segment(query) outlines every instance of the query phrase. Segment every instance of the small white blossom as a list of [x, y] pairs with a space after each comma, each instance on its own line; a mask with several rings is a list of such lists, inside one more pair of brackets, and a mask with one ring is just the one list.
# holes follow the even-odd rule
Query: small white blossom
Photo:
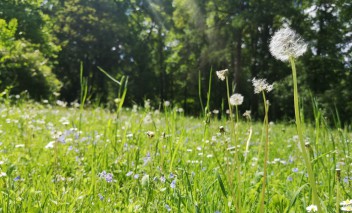
[[302, 55], [306, 52], [307, 48], [307, 45], [303, 39], [293, 30], [288, 27], [285, 27], [281, 29], [274, 33], [273, 37], [271, 39], [269, 47], [270, 49], [271, 54], [277, 59], [283, 61], [288, 61], [290, 57], [296, 58]]
[[231, 105], [233, 105], [237, 106], [242, 104], [243, 102], [244, 97], [240, 94], [236, 93], [231, 96], [229, 101]]
[[352, 212], [352, 206], [350, 205], [346, 206], [341, 207], [341, 210], [344, 211], [348, 212]]
[[352, 205], [352, 199], [350, 200], [346, 200], [341, 202], [341, 203], [339, 204], [343, 206]]
[[317, 206], [312, 204], [313, 205], [311, 205], [307, 207], [306, 208], [307, 212], [317, 212], [318, 210]]
[[252, 81], [252, 83], [254, 87], [254, 93], [256, 93], [257, 94], [263, 92], [261, 91], [265, 91], [270, 92], [273, 88], [273, 84], [271, 84], [271, 85], [267, 83], [266, 79], [259, 79], [253, 78]]
[[228, 69], [223, 69], [225, 70], [216, 71], [216, 74], [221, 81], [224, 81], [228, 75]]

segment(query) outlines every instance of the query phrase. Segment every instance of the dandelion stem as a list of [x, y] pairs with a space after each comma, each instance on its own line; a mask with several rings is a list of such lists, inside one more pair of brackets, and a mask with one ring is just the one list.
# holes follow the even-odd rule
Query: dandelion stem
[[266, 138], [264, 148], [264, 167], [263, 178], [263, 182], [261, 194], [260, 212], [263, 213], [264, 211], [264, 203], [266, 186], [267, 178], [267, 165], [269, 149], [269, 141], [268, 134], [269, 136], [268, 127], [268, 110], [269, 106], [266, 100], [265, 93], [266, 92], [262, 91], [264, 106], [265, 112], [264, 123], [266, 130]]
[[228, 78], [226, 75], [226, 81], [227, 95], [229, 109], [229, 113], [230, 121], [232, 120], [232, 108], [230, 102], [230, 94], [229, 87]]
[[308, 179], [311, 186], [312, 192], [312, 199], [314, 204], [318, 206], [318, 211], [321, 212], [322, 208], [321, 210], [320, 199], [319, 201], [317, 190], [315, 178], [313, 171], [312, 166], [305, 148], [305, 144], [304, 144], [301, 126], [301, 122], [300, 118], [298, 94], [297, 79], [296, 69], [294, 59], [291, 55], [289, 58], [292, 70], [293, 83], [294, 89], [294, 105], [296, 124], [300, 145], [302, 153], [307, 169], [308, 175]]

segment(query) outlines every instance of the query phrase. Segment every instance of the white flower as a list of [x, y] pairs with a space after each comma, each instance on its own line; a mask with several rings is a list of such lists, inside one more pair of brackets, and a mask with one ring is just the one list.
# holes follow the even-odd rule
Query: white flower
[[216, 74], [221, 81], [224, 81], [225, 79], [228, 75], [228, 69], [223, 69], [225, 70], [216, 71]]
[[352, 206], [350, 205], [345, 206], [341, 207], [342, 212], [343, 211], [352, 212]]
[[169, 107], [171, 105], [170, 101], [164, 101], [164, 105], [165, 107]]
[[244, 97], [240, 94], [236, 93], [231, 96], [229, 101], [231, 105], [233, 105], [237, 106], [242, 104], [243, 102]]
[[4, 177], [8, 175], [4, 172], [0, 172], [0, 177]]
[[350, 200], [346, 200], [341, 202], [341, 203], [339, 204], [343, 206], [352, 205], [352, 199]]
[[54, 147], [55, 141], [52, 141], [48, 143], [45, 147], [47, 149], [55, 148]]
[[307, 45], [303, 39], [293, 30], [288, 27], [286, 27], [276, 31], [272, 38], [271, 37], [270, 46], [269, 44], [271, 54], [277, 59], [283, 61], [288, 61], [290, 56], [296, 58], [302, 55], [306, 52], [307, 48]]
[[259, 79], [253, 78], [252, 81], [252, 83], [254, 87], [254, 91], [257, 95], [257, 93], [262, 93], [260, 92], [265, 91], [270, 92], [273, 88], [273, 84], [271, 84], [271, 85], [266, 82], [266, 79]]
[[307, 212], [317, 212], [318, 210], [317, 206], [312, 204], [313, 205], [311, 205], [307, 207], [306, 208]]

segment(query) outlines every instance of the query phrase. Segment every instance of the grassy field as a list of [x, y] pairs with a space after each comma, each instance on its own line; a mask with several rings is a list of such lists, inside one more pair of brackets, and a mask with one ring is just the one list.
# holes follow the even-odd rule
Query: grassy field
[[[259, 210], [260, 196], [262, 192], [265, 136], [265, 125], [259, 122], [254, 123], [240, 115], [238, 123], [224, 118], [219, 120], [213, 113], [208, 119], [187, 117], [178, 108], [164, 107], [162, 111], [142, 108], [124, 109], [116, 114], [100, 108], [79, 109], [47, 104], [19, 103], [15, 105], [0, 104], [0, 161], [1, 175], [0, 212], [193, 212], [255, 212]], [[306, 169], [297, 140], [295, 124], [282, 124], [269, 122], [269, 143], [265, 200], [265, 212], [307, 212], [306, 208], [312, 204], [312, 194], [308, 182]], [[351, 198], [350, 192], [352, 175], [350, 152], [351, 134], [348, 129], [328, 128], [323, 119], [318, 117], [313, 125], [303, 125], [303, 133], [316, 178], [318, 192], [323, 208], [323, 212], [338, 212], [341, 207], [340, 203]]]

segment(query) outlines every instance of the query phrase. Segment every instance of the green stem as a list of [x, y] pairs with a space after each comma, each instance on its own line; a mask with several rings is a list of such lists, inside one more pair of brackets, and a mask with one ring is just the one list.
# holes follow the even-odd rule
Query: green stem
[[292, 69], [292, 73], [294, 90], [294, 106], [296, 123], [297, 131], [299, 139], [301, 149], [303, 158], [307, 168], [308, 175], [308, 179], [311, 186], [312, 192], [312, 199], [315, 206], [316, 204], [318, 208], [318, 212], [321, 212], [322, 210], [318, 196], [315, 178], [310, 160], [305, 148], [305, 144], [304, 144], [302, 131], [301, 126], [300, 114], [299, 109], [299, 103], [297, 81], [297, 77], [295, 64], [294, 59], [291, 55], [289, 58], [291, 65]]
[[229, 109], [229, 113], [230, 121], [232, 120], [232, 108], [230, 102], [230, 92], [229, 87], [228, 78], [226, 75], [226, 81], [227, 93], [228, 105]]
[[269, 130], [268, 117], [268, 110], [269, 106], [266, 100], [265, 93], [264, 91], [262, 92], [264, 105], [265, 112], [264, 123], [266, 130], [266, 139], [264, 147], [264, 167], [263, 178], [263, 182], [261, 194], [260, 212], [263, 213], [264, 211], [264, 204], [265, 194], [267, 179], [267, 166], [269, 150], [269, 141], [268, 134], [269, 136], [268, 128]]
[[235, 105], [236, 113], [236, 121], [234, 126], [234, 130], [235, 152], [235, 163], [237, 174], [236, 172], [237, 177], [236, 180], [237, 178], [238, 187], [236, 199], [237, 207], [237, 212], [241, 213], [241, 191], [242, 187], [241, 178], [241, 165], [239, 161], [239, 152], [240, 150], [238, 146], [237, 133], [238, 132], [237, 129], [239, 123], [238, 114], [238, 107], [239, 106]]

